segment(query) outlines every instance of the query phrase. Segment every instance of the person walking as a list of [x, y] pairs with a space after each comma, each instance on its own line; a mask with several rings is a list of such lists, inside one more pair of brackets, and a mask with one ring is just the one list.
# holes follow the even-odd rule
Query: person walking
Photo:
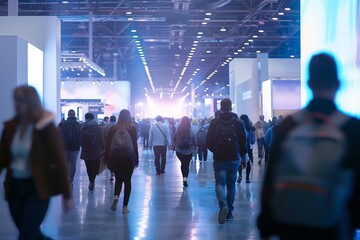
[[309, 78], [308, 82], [313, 98], [305, 108], [290, 116], [285, 118], [279, 126], [274, 129], [275, 137], [271, 147], [270, 158], [262, 189], [260, 214], [257, 223], [261, 238], [266, 239], [276, 235], [283, 240], [290, 239], [294, 240], [303, 239], [311, 240], [320, 239], [334, 240], [347, 239], [354, 239], [355, 229], [359, 228], [360, 218], [360, 172], [359, 165], [360, 153], [359, 149], [360, 143], [360, 120], [339, 112], [334, 100], [340, 86], [335, 58], [329, 54], [322, 53], [312, 56], [309, 66]]
[[[250, 179], [251, 165], [253, 162], [253, 151], [252, 146], [255, 142], [255, 132], [254, 134], [255, 129], [251, 124], [251, 123], [247, 115], [245, 114], [244, 114], [240, 116], [240, 118], [244, 123], [246, 132], [247, 132], [246, 146], [248, 159], [247, 158], [246, 169], [246, 183], [250, 183]], [[243, 169], [240, 165], [239, 170], [239, 176], [237, 182], [237, 183], [241, 183], [242, 179], [242, 173]]]
[[[237, 173], [240, 163], [240, 158], [242, 167], [245, 168], [246, 164], [246, 134], [243, 121], [239, 119], [235, 113], [232, 113], [232, 103], [230, 99], [227, 98], [222, 100], [220, 104], [221, 106], [220, 113], [218, 113], [218, 118], [213, 119], [210, 124], [206, 140], [206, 146], [214, 155], [214, 161], [213, 165], [215, 174], [215, 189], [220, 209], [218, 217], [219, 224], [224, 224], [226, 220], [230, 221], [234, 219], [234, 217], [232, 213], [234, 208], [235, 188]], [[227, 191], [225, 192], [225, 185]]]
[[204, 120], [202, 120], [201, 125], [197, 133], [196, 134], [196, 139], [197, 143], [199, 160], [200, 164], [201, 164], [204, 159], [204, 162], [207, 161], [208, 150], [206, 147], [206, 143], [207, 127], [207, 122], [204, 118]]
[[132, 124], [130, 112], [124, 108], [119, 115], [118, 122], [110, 128], [109, 135], [106, 140], [105, 155], [105, 159], [110, 170], [115, 173], [115, 181], [114, 198], [111, 207], [111, 211], [116, 211], [120, 193], [122, 189], [122, 185], [124, 184], [124, 194], [122, 212], [127, 213], [129, 212], [128, 205], [131, 192], [131, 180], [134, 169], [138, 167], [139, 161], [139, 157], [137, 141], [137, 132], [136, 127]]
[[48, 210], [50, 199], [53, 196], [61, 194], [64, 198], [64, 205], [65, 211], [70, 210], [72, 203], [70, 190], [68, 185], [67, 162], [65, 154], [65, 150], [60, 133], [54, 124], [54, 115], [46, 111], [42, 108], [40, 99], [35, 89], [30, 86], [21, 86], [16, 88], [14, 92], [15, 116], [10, 120], [5, 122], [0, 143], [0, 173], [4, 168], [7, 172], [4, 184], [5, 190], [5, 197], [7, 201], [12, 218], [19, 232], [18, 240], [39, 239], [50, 239], [42, 234], [40, 226]]
[[146, 150], [148, 149], [149, 145], [149, 140], [150, 124], [150, 120], [148, 119], [143, 119], [141, 126], [141, 134], [143, 142], [143, 149]]
[[[105, 144], [108, 137], [110, 128], [116, 124], [116, 116], [112, 116], [114, 115], [110, 116], [110, 122], [106, 125], [102, 127], [102, 130], [104, 138], [104, 143], [105, 141]], [[114, 173], [112, 172], [110, 172], [110, 177], [109, 181], [112, 182], [114, 181]]]
[[254, 124], [255, 130], [256, 140], [258, 148], [258, 164], [260, 165], [263, 158], [265, 157], [265, 163], [267, 163], [268, 159], [269, 150], [267, 146], [264, 141], [264, 137], [266, 132], [269, 127], [269, 124], [264, 121], [264, 115], [260, 115], [259, 118], [259, 120]]
[[178, 128], [174, 135], [173, 140], [173, 146], [175, 146], [175, 148], [176, 154], [181, 163], [181, 170], [183, 178], [183, 185], [184, 187], [188, 187], [188, 182], [189, 168], [192, 157], [195, 150], [197, 146], [195, 137], [191, 130], [191, 123], [189, 118], [185, 116], [181, 120]]
[[75, 113], [72, 109], [68, 111], [68, 118], [60, 123], [58, 126], [62, 135], [65, 144], [66, 154], [68, 165], [68, 172], [69, 174], [68, 179], [69, 185], [72, 189], [73, 185], [74, 177], [76, 172], [76, 168], [77, 158], [79, 157], [80, 145], [80, 136], [81, 124], [77, 120]]
[[93, 114], [91, 113], [85, 113], [85, 122], [82, 126], [81, 131], [81, 145], [82, 149], [80, 158], [85, 161], [86, 168], [89, 180], [89, 185], [88, 187], [90, 191], [93, 191], [95, 187], [95, 182], [96, 176], [100, 167], [100, 162], [102, 154], [104, 147], [104, 141], [102, 132], [100, 127], [97, 123]]
[[152, 147], [154, 151], [155, 159], [156, 175], [165, 174], [166, 161], [167, 149], [169, 147], [171, 147], [171, 140], [169, 127], [165, 124], [163, 123], [163, 119], [161, 116], [157, 116], [156, 119], [156, 123], [154, 124], [150, 127], [149, 144], [150, 150]]

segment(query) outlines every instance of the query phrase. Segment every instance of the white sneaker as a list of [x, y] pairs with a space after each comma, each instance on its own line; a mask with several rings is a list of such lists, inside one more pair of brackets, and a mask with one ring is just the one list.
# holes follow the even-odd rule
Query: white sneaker
[[123, 206], [122, 211], [122, 213], [129, 213], [129, 210], [127, 206]]

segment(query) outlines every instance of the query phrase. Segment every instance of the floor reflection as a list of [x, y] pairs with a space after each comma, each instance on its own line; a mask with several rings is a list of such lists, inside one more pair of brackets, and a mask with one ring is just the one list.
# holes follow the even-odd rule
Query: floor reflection
[[[114, 184], [109, 182], [109, 174], [107, 170], [97, 178], [94, 192], [88, 192], [88, 182], [84, 162], [79, 160], [75, 179], [73, 192], [75, 208], [69, 213], [64, 215], [62, 208], [62, 202], [60, 198], [53, 198], [48, 214], [42, 226], [44, 233], [55, 239], [168, 239], [258, 239], [255, 223], [259, 202], [259, 191], [263, 174], [263, 166], [254, 165], [252, 172], [252, 183], [248, 184], [244, 182], [237, 185], [237, 191], [234, 214], [236, 220], [222, 225], [217, 224], [218, 205], [216, 199], [214, 187], [214, 174], [211, 160], [201, 164], [197, 161], [190, 164], [189, 188], [183, 188], [180, 167], [180, 163], [172, 152], [169, 152], [165, 176], [156, 176], [152, 152], [148, 150], [141, 152], [141, 160], [139, 168], [135, 170], [132, 183], [132, 192], [129, 205], [130, 214], [121, 214], [121, 208], [123, 199], [121, 194], [117, 213], [110, 210], [113, 193]], [[16, 239], [16, 230], [10, 218], [6, 202], [1, 199], [0, 204], [0, 239], [5, 240]], [[0, 197], [4, 198], [2, 191]]]

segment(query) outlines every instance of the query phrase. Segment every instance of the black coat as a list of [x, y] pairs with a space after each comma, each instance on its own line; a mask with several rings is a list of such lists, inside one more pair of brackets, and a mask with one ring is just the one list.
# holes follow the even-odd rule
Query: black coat
[[101, 127], [97, 124], [95, 120], [89, 120], [82, 125], [81, 132], [81, 136], [80, 141], [82, 149], [80, 158], [84, 160], [99, 160], [101, 157], [102, 153], [104, 149], [104, 142], [103, 135], [101, 129]]

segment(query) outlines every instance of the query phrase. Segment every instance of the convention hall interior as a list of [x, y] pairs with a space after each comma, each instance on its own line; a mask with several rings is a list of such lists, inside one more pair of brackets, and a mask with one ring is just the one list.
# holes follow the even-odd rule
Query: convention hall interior
[[[359, 118], [360, 36], [360, 8], [357, 0], [180, 0], [0, 0], [0, 81], [1, 123], [14, 116], [13, 91], [17, 86], [27, 84], [34, 86], [38, 92], [44, 108], [54, 113], [56, 125], [68, 117], [68, 110], [74, 109], [78, 122], [85, 122], [85, 114], [90, 112], [101, 125], [105, 117], [118, 116], [122, 109], [128, 109], [137, 124], [147, 118], [151, 123], [159, 115], [166, 119], [180, 119], [187, 115], [194, 124], [211, 120], [220, 109], [220, 101], [225, 98], [231, 98], [233, 112], [239, 115], [246, 114], [254, 124], [262, 114], [266, 122], [280, 116], [287, 116], [304, 107], [312, 96], [305, 82], [308, 77], [306, 67], [312, 55], [320, 51], [328, 51], [337, 57], [342, 85], [336, 100], [341, 110]], [[249, 180], [236, 183], [234, 210], [234, 220], [219, 225], [218, 218], [219, 208], [216, 195], [212, 152], [208, 151], [207, 161], [200, 161], [195, 154], [191, 164], [186, 188], [180, 170], [180, 162], [172, 149], [167, 151], [166, 174], [157, 175], [153, 151], [143, 145], [141, 133], [138, 135], [139, 164], [133, 173], [131, 194], [128, 213], [110, 210], [115, 183], [108, 180], [112, 174], [107, 169], [97, 176], [95, 189], [90, 192], [85, 162], [78, 156], [72, 189], [73, 208], [65, 213], [61, 196], [52, 198], [45, 218], [41, 225], [41, 231], [51, 239], [162, 239], [261, 239], [256, 223], [260, 207], [260, 196], [266, 165], [259, 157], [256, 143], [253, 152], [254, 158]], [[2, 191], [0, 191], [0, 240], [17, 239], [18, 233]], [[4, 181], [6, 171], [1, 171], [0, 182]], [[123, 202], [123, 192], [118, 202]]]

